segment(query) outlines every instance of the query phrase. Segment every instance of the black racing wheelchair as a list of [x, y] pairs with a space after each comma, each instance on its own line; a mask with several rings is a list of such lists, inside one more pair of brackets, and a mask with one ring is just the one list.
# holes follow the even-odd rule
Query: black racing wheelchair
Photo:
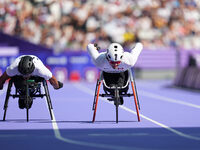
[[[8, 106], [9, 98], [11, 97], [15, 98], [19, 98], [18, 104], [19, 102], [19, 108], [24, 109], [25, 107], [26, 111], [27, 117], [27, 123], [29, 120], [29, 110], [31, 107], [34, 99], [39, 97], [41, 98], [46, 97], [46, 98], [51, 119], [52, 120], [53, 120], [52, 111], [53, 108], [52, 105], [48, 88], [47, 82], [44, 78], [36, 76], [32, 76], [28, 79], [25, 79], [21, 76], [15, 76], [10, 79], [8, 84], [6, 96], [4, 106], [4, 113], [3, 120], [4, 122], [6, 118], [6, 114]], [[13, 84], [14, 84], [15, 88], [15, 91], [12, 92], [11, 93]], [[42, 93], [41, 88], [42, 84], [44, 88], [44, 90]]]
[[[119, 105], [122, 105], [123, 103], [123, 97], [129, 97], [134, 96], [134, 101], [137, 114], [138, 121], [140, 121], [140, 117], [139, 114], [140, 106], [137, 91], [136, 85], [132, 70], [130, 69], [123, 73], [124, 79], [125, 77], [125, 82], [123, 82], [123, 84], [110, 83], [118, 79], [113, 75], [115, 74], [110, 75], [110, 74], [103, 71], [101, 71], [99, 79], [97, 79], [96, 87], [95, 92], [93, 104], [93, 108], [92, 108], [94, 112], [93, 114], [93, 118], [92, 123], [93, 121], [94, 123], [96, 114], [98, 101], [99, 96], [103, 97], [107, 97], [109, 101], [114, 101], [114, 103], [116, 110], [116, 123], [118, 123], [118, 111]], [[101, 84], [103, 82], [103, 91], [100, 95], [100, 90]], [[132, 92], [128, 92], [129, 86], [130, 83], [132, 87]], [[115, 73], [119, 78], [120, 74], [116, 73], [118, 74]], [[108, 76], [112, 76], [112, 78], [108, 78]], [[113, 81], [111, 81], [112, 79]]]

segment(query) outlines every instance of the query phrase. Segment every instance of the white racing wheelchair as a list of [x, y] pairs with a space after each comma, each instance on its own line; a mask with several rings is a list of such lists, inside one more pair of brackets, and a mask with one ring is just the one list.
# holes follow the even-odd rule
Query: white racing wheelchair
[[[4, 110], [3, 121], [5, 121], [7, 109], [8, 107], [9, 98], [11, 97], [15, 98], [19, 98], [19, 107], [22, 109], [26, 108], [27, 120], [28, 123], [29, 119], [29, 109], [30, 109], [33, 102], [33, 99], [40, 97], [41, 98], [46, 97], [46, 98], [51, 119], [51, 120], [53, 119], [52, 112], [51, 110], [53, 109], [52, 105], [48, 88], [47, 81], [43, 78], [36, 76], [32, 76], [28, 79], [25, 79], [21, 76], [15, 76], [10, 79], [8, 84], [6, 96], [4, 106]], [[12, 93], [12, 87], [14, 83], [15, 88], [15, 92], [13, 91]], [[44, 88], [44, 92], [41, 91], [41, 86], [42, 84]]]
[[[136, 85], [133, 73], [131, 69], [130, 69], [124, 72], [124, 73], [125, 77], [125, 81], [124, 84], [120, 86], [116, 84], [108, 84], [109, 81], [110, 80], [105, 77], [109, 75], [110, 74], [103, 71], [101, 71], [99, 79], [97, 79], [96, 87], [95, 92], [92, 111], [93, 110], [94, 111], [93, 114], [93, 118], [92, 122], [96, 121], [95, 120], [96, 115], [97, 107], [99, 96], [103, 97], [107, 97], [109, 101], [114, 101], [114, 103], [116, 110], [116, 123], [118, 123], [118, 108], [121, 103], [122, 106], [123, 102], [120, 101], [123, 100], [123, 97], [129, 97], [133, 96], [134, 97], [134, 101], [137, 114], [137, 118], [139, 122], [140, 120], [139, 112], [140, 108]], [[104, 92], [100, 93], [101, 82], [102, 84], [103, 82], [103, 88]], [[129, 87], [129, 83], [130, 84], [132, 88], [132, 92], [128, 92]]]

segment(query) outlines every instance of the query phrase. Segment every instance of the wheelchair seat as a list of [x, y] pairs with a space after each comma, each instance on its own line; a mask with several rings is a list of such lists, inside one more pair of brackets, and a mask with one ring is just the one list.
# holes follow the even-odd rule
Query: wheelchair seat
[[[29, 89], [29, 93], [31, 97], [34, 97], [37, 92], [39, 92], [40, 88], [41, 88], [41, 84], [45, 79], [41, 77], [37, 76], [32, 76], [28, 79]], [[13, 82], [17, 92], [21, 95], [25, 95], [26, 90], [26, 86], [27, 82], [22, 76], [16, 76], [12, 77]]]
[[[19, 98], [18, 104], [19, 102], [19, 108], [22, 109], [26, 108], [27, 112], [27, 121], [29, 121], [29, 110], [31, 107], [34, 99], [38, 97], [42, 98], [45, 97], [46, 97], [47, 102], [51, 118], [51, 121], [53, 118], [51, 110], [52, 108], [53, 110], [49, 92], [47, 82], [44, 78], [37, 76], [31, 76], [30, 78], [26, 79], [22, 76], [13, 76], [9, 81], [6, 96], [4, 106], [4, 114], [3, 121], [5, 121], [6, 114], [8, 106], [9, 97], [18, 98]], [[15, 91], [16, 92], [12, 92], [12, 86], [14, 83]], [[41, 90], [41, 88], [43, 85], [44, 91]]]
[[103, 77], [103, 88], [106, 93], [109, 92], [109, 93], [113, 93], [114, 89], [117, 88], [118, 88], [120, 93], [125, 92], [123, 93], [127, 93], [127, 92], [129, 88], [130, 77], [129, 74], [128, 69], [127, 71], [119, 73], [108, 73], [103, 71], [102, 73]]

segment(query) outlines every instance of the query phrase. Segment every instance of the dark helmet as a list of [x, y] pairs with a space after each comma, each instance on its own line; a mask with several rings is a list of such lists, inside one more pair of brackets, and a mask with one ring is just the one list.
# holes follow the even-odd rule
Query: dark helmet
[[19, 63], [18, 67], [18, 71], [23, 75], [29, 75], [30, 74], [34, 71], [35, 67], [34, 63], [33, 62], [33, 58], [29, 56], [26, 56], [22, 57]]

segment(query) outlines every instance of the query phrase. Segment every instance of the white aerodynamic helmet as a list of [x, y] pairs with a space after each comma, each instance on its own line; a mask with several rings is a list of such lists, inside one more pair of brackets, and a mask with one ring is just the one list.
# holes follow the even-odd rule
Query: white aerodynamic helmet
[[116, 43], [111, 43], [113, 44], [110, 44], [107, 50], [107, 59], [112, 62], [121, 62], [121, 61], [123, 57], [124, 50], [122, 46], [120, 44]]

